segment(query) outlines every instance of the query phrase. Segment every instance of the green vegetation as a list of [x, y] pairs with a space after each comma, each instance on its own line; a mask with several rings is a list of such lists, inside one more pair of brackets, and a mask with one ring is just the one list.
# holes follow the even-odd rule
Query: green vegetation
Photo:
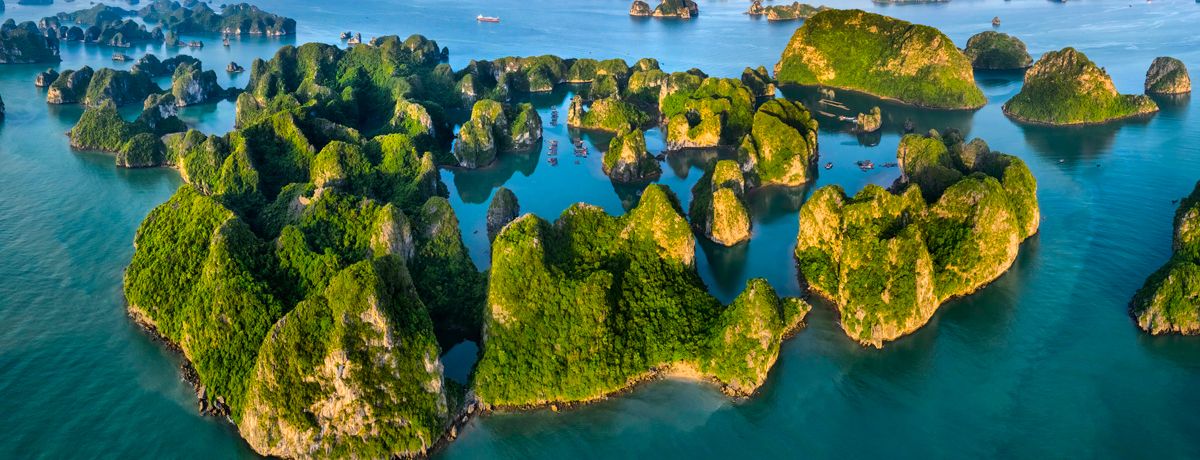
[[1072, 48], [1045, 53], [1025, 75], [1025, 82], [1020, 92], [1003, 105], [1004, 113], [1011, 118], [1023, 122], [1056, 125], [1070, 125], [1099, 123], [1157, 112], [1159, 107], [1149, 97], [1140, 95], [1123, 95], [1118, 93], [1109, 75], [1080, 52]]
[[650, 117], [633, 105], [615, 98], [607, 98], [594, 101], [585, 111], [582, 98], [577, 95], [572, 100], [568, 110], [568, 126], [581, 129], [600, 131], [622, 134], [645, 125], [650, 121]]
[[693, 197], [689, 210], [691, 222], [696, 231], [704, 235], [714, 242], [726, 246], [732, 246], [748, 240], [750, 236], [751, 220], [744, 201], [745, 182], [739, 164], [732, 160], [719, 160], [697, 183], [692, 189]]
[[751, 92], [755, 96], [759, 98], [773, 98], [776, 91], [775, 83], [768, 70], [763, 65], [756, 68], [745, 67], [741, 75], [741, 81]]
[[137, 12], [147, 24], [156, 24], [167, 30], [183, 34], [265, 35], [272, 36], [295, 35], [296, 20], [265, 12], [255, 6], [245, 3], [223, 5], [221, 13], [214, 12], [207, 4], [199, 2], [185, 2], [185, 4], [172, 0], [155, 0]]
[[851, 198], [837, 185], [819, 188], [801, 209], [796, 259], [801, 274], [811, 290], [833, 300], [840, 312], [842, 329], [852, 338], [865, 345], [879, 346], [922, 327], [946, 299], [970, 294], [1000, 276], [1015, 261], [1020, 242], [1037, 232], [1039, 217], [1035, 181], [1025, 164], [1017, 157], [990, 151], [980, 139], [966, 145], [954, 131], [942, 137], [935, 132], [927, 136], [910, 135], [902, 139], [898, 154], [904, 173], [894, 193], [870, 184]]
[[750, 130], [754, 114], [755, 96], [740, 79], [704, 78], [697, 87], [691, 85], [691, 79], [685, 78], [683, 84], [669, 86], [665, 96], [660, 99], [660, 112], [666, 126], [665, 132], [668, 149], [705, 148], [736, 144]]
[[149, 76], [145, 74], [107, 68], [102, 68], [92, 74], [82, 101], [84, 105], [95, 107], [108, 102], [121, 106], [132, 103], [142, 103], [150, 94], [162, 92]]
[[486, 223], [489, 241], [494, 241], [495, 238], [506, 225], [520, 216], [520, 207], [516, 195], [508, 188], [501, 186], [496, 191], [487, 210]]
[[748, 394], [761, 385], [777, 356], [779, 339], [801, 321], [808, 307], [792, 299], [780, 302], [763, 280], [755, 280], [732, 306], [724, 307], [707, 293], [693, 266], [694, 239], [673, 197], [661, 186], [651, 185], [643, 193], [640, 204], [623, 217], [612, 217], [597, 208], [581, 204], [568, 208], [554, 225], [529, 214], [510, 223], [495, 240], [487, 306], [484, 316], [486, 334], [482, 356], [475, 373], [475, 393], [487, 404], [506, 407], [595, 400], [656, 373], [676, 373], [719, 380], [731, 394]]
[[[123, 122], [111, 102], [88, 110], [72, 134], [73, 141], [117, 147], [118, 161], [127, 166], [169, 164], [178, 167], [187, 184], [143, 221], [124, 286], [132, 313], [179, 347], [194, 366], [206, 403], [227, 413], [257, 452], [275, 456], [377, 457], [425, 455], [443, 435], [462, 400], [461, 388], [444, 386], [439, 351], [465, 339], [479, 340], [486, 278], [471, 262], [431, 152], [422, 150], [440, 140], [445, 115], [441, 106], [424, 98], [428, 87], [414, 82], [435, 76], [442, 53], [422, 38], [401, 42], [392, 36], [346, 51], [318, 44], [284, 48], [270, 61], [256, 61], [249, 90], [239, 97], [238, 129], [219, 137], [191, 131], [157, 135], [173, 123], [176, 95], [152, 95], [137, 122]], [[532, 107], [516, 106], [509, 120], [518, 120], [526, 128], [505, 131], [507, 136], [527, 139]], [[191, 63], [181, 62], [175, 71], [193, 72]]]
[[646, 182], [656, 179], [661, 175], [661, 168], [658, 162], [647, 150], [644, 133], [639, 129], [635, 129], [624, 134], [619, 134], [612, 139], [602, 159], [602, 170], [614, 181], [627, 183]]
[[1188, 335], [1200, 334], [1200, 181], [1192, 193], [1181, 202], [1174, 219], [1173, 255], [1165, 265], [1149, 277], [1142, 288], [1136, 293], [1131, 304], [1131, 312], [1140, 328], [1154, 335], [1174, 333]]
[[987, 101], [975, 83], [970, 62], [946, 35], [933, 28], [859, 10], [827, 10], [815, 14], [796, 31], [775, 68], [776, 77], [781, 84], [816, 85], [848, 89], [923, 107], [950, 109], [975, 109], [983, 106]]
[[803, 105], [797, 102], [781, 99], [773, 99], [763, 104], [754, 114], [752, 128], [749, 135], [743, 139], [739, 152], [739, 160], [746, 172], [752, 186], [776, 184], [790, 186], [805, 184], [815, 178], [815, 165], [818, 157], [817, 122]]
[[763, 6], [760, 0], [753, 0], [751, 5], [746, 13], [752, 16], [766, 16], [768, 21], [788, 21], [806, 19], [811, 17], [818, 12], [830, 9], [824, 6], [816, 7], [808, 4], [804, 4], [797, 2], [787, 5], [788, 4]]
[[280, 457], [375, 458], [425, 455], [441, 435], [450, 417], [441, 364], [437, 360], [439, 349], [432, 335], [430, 320], [400, 257], [387, 256], [357, 263], [338, 273], [324, 290], [302, 302], [275, 324], [259, 351], [241, 425], [242, 434], [257, 452]]
[[1001, 70], [1024, 69], [1030, 67], [1033, 62], [1023, 42], [1019, 39], [1010, 35], [993, 31], [985, 31], [971, 37], [968, 41], [964, 53], [971, 62], [974, 69], [995, 70]]
[[47, 94], [47, 102], [51, 104], [71, 104], [80, 102], [88, 89], [94, 72], [90, 67], [85, 66], [77, 70], [65, 70], [56, 77], [49, 86]]
[[459, 165], [468, 168], [476, 168], [490, 165], [500, 152], [524, 152], [535, 148], [541, 140], [542, 132], [541, 119], [531, 104], [525, 103], [507, 110], [502, 104], [493, 100], [485, 99], [475, 103], [471, 113], [471, 117], [460, 129], [454, 148], [454, 155]]
[[[104, 102], [97, 106], [86, 108], [79, 121], [68, 133], [72, 148], [84, 150], [95, 150], [113, 153], [121, 153], [130, 139], [137, 135], [151, 132], [150, 128], [142, 123], [125, 121], [111, 102]], [[138, 166], [151, 166], [145, 163]]]
[[1157, 57], [1152, 63], [1146, 74], [1145, 89], [1146, 94], [1184, 94], [1191, 92], [1191, 84], [1190, 77], [1185, 64], [1176, 58], [1166, 57]]
[[34, 22], [28, 21], [17, 24], [11, 17], [0, 26], [0, 64], [56, 63], [60, 61], [58, 41], [54, 36], [48, 37], [43, 35]]

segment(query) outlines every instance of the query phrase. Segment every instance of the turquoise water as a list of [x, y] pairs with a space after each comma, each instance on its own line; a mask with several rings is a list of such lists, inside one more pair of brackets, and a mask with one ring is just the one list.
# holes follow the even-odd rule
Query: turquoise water
[[[1172, 200], [1185, 195], [1200, 176], [1200, 115], [1189, 99], [1160, 102], [1165, 110], [1149, 120], [1073, 129], [1020, 127], [1005, 119], [999, 106], [1020, 89], [1020, 75], [982, 74], [976, 77], [991, 103], [975, 113], [926, 112], [885, 105], [886, 128], [877, 139], [861, 139], [822, 119], [821, 160], [836, 163], [814, 185], [839, 184], [853, 192], [868, 183], [890, 184], [897, 171], [883, 168], [865, 174], [853, 167], [854, 160], [890, 161], [906, 118], [923, 130], [951, 126], [987, 140], [993, 148], [1024, 157], [1037, 177], [1043, 216], [1041, 233], [1025, 243], [1012, 270], [980, 294], [946, 304], [925, 328], [881, 350], [863, 349], [843, 336], [828, 305], [817, 305], [804, 330], [786, 344], [763, 392], [749, 401], [730, 401], [706, 385], [674, 381], [651, 383], [619, 398], [571, 411], [492, 415], [474, 421], [440, 458], [581, 458], [646, 455], [676, 458], [729, 456], [848, 457], [1200, 457], [1200, 338], [1148, 337], [1136, 330], [1125, 309], [1135, 289], [1170, 255]], [[78, 107], [47, 107], [31, 80], [44, 66], [0, 65], [0, 91], [9, 112], [0, 132], [0, 457], [232, 458], [253, 456], [231, 426], [196, 414], [194, 395], [178, 376], [179, 359], [133, 326], [124, 315], [120, 284], [137, 224], [181, 183], [174, 170], [119, 170], [106, 155], [71, 152], [63, 135], [81, 113]], [[314, 0], [257, 2], [299, 20], [299, 36], [292, 40], [243, 39], [225, 50], [212, 37], [198, 55], [228, 85], [244, 85], [248, 76], [221, 73], [226, 62], [270, 56], [281, 43], [333, 40], [343, 28], [369, 35], [421, 33], [449, 47], [455, 68], [474, 58], [551, 53], [567, 56], [658, 58], [669, 71], [698, 66], [713, 75], [736, 76], [746, 65], [773, 65], [796, 24], [773, 24], [746, 18], [742, 1], [701, 1], [702, 17], [689, 22], [630, 19], [625, 1], [506, 0], [458, 2], [364, 0], [343, 8]], [[879, 7], [857, 0], [831, 2], [836, 6], [856, 6], [939, 27], [960, 45], [996, 16], [1036, 54], [1073, 45], [1109, 70], [1121, 91], [1140, 92], [1144, 71], [1155, 56], [1175, 55], [1200, 73], [1200, 5], [1191, 1], [1121, 2], [962, 1], [936, 5]], [[552, 219], [571, 203], [586, 200], [617, 214], [631, 203], [633, 191], [614, 186], [600, 173], [598, 154], [576, 164], [568, 154], [557, 167], [536, 156], [508, 157], [487, 171], [443, 171], [473, 257], [483, 268], [488, 262], [483, 213], [497, 185], [515, 190], [524, 210]], [[699, 245], [699, 271], [717, 296], [731, 299], [749, 277], [764, 276], [786, 294], [799, 294], [791, 255], [799, 207], [809, 190], [767, 190], [751, 195], [755, 233], [750, 245], [730, 250]], [[706, 154], [670, 158], [661, 180], [687, 201]], [[226, 102], [186, 109], [184, 119], [207, 132], [224, 132], [233, 125], [233, 105]], [[61, 68], [109, 66], [110, 49], [66, 44]], [[35, 19], [80, 3], [34, 7], [9, 4], [2, 18]], [[447, 355], [448, 376], [465, 376], [470, 346]], [[569, 89], [534, 99], [547, 122], [551, 106], [565, 107]], [[547, 127], [547, 137], [566, 142], [573, 135], [563, 127]], [[502, 24], [476, 24], [473, 17], [478, 13], [502, 16]], [[875, 103], [844, 95], [853, 109], [862, 110]], [[584, 134], [596, 153], [608, 139]], [[651, 133], [651, 149], [661, 149], [661, 135]]]

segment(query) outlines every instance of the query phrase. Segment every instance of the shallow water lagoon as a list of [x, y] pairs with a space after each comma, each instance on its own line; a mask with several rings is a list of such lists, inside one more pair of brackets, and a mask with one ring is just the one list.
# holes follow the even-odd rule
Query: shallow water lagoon
[[[475, 420], [439, 458], [598, 457], [648, 455], [667, 457], [765, 456], [1058, 457], [1200, 457], [1200, 418], [1187, 408], [1200, 406], [1200, 338], [1148, 337], [1136, 329], [1125, 310], [1134, 291], [1170, 254], [1172, 203], [1200, 180], [1200, 117], [1188, 99], [1173, 101], [1149, 119], [1076, 129], [1014, 125], [999, 108], [1021, 88], [1020, 74], [976, 74], [989, 104], [977, 112], [924, 112], [839, 93], [853, 113], [881, 105], [886, 123], [879, 137], [856, 137], [834, 120], [821, 118], [821, 163], [835, 163], [808, 188], [751, 193], [754, 238], [734, 249], [699, 243], [698, 269], [716, 296], [728, 301], [749, 277], [764, 276], [783, 294], [800, 294], [792, 257], [799, 205], [813, 188], [835, 183], [852, 192], [869, 183], [889, 185], [899, 173], [890, 167], [861, 172], [854, 161], [892, 162], [906, 119], [919, 131], [952, 127], [1026, 160], [1038, 180], [1043, 223], [1008, 273], [976, 295], [949, 302], [919, 331], [880, 350], [864, 349], [844, 337], [832, 308], [818, 301], [805, 329], [784, 344], [778, 364], [759, 395], [747, 401], [731, 401], [707, 385], [675, 381], [648, 383], [621, 397], [570, 411], [497, 414]], [[182, 183], [174, 171], [115, 169], [110, 156], [70, 151], [64, 135], [82, 112], [75, 106], [47, 107], [31, 80], [45, 65], [0, 65], [0, 90], [9, 112], [0, 127], [0, 256], [0, 396], [0, 411], [7, 415], [0, 456], [233, 458], [254, 456], [226, 422], [197, 415], [192, 390], [179, 379], [177, 357], [137, 329], [125, 316], [120, 286], [135, 229], [150, 209], [165, 200]], [[552, 2], [548, 0], [457, 2], [367, 0], [347, 9], [314, 0], [263, 0], [260, 6], [298, 19], [298, 37], [281, 40], [245, 38], [224, 49], [212, 36], [201, 51], [143, 47], [123, 51], [130, 55], [192, 53], [217, 72], [222, 86], [243, 86], [249, 75], [223, 73], [224, 64], [270, 57], [281, 44], [334, 40], [345, 28], [373, 35], [421, 33], [449, 48], [455, 69], [474, 59], [550, 53], [577, 57], [657, 57], [668, 71], [698, 67], [713, 75], [736, 77], [744, 66], [773, 65], [797, 24], [747, 19], [743, 2], [701, 1], [702, 16], [690, 22], [628, 18], [626, 2]], [[1072, 45], [1106, 68], [1121, 92], [1140, 92], [1144, 73], [1155, 56], [1170, 55], [1200, 69], [1200, 5], [1190, 1], [1067, 3], [986, 1], [879, 7], [863, 1], [842, 0], [830, 6], [855, 6], [938, 27], [960, 45], [1000, 15], [1004, 31], [1024, 39], [1034, 55]], [[550, 167], [544, 153], [505, 157], [489, 170], [442, 172], [473, 257], [482, 269], [489, 261], [482, 216], [497, 186], [515, 190], [524, 209], [552, 220], [574, 201], [587, 201], [618, 214], [630, 205], [635, 189], [613, 186], [599, 170], [608, 137], [546, 127], [547, 138], [560, 142], [560, 164]], [[686, 203], [707, 154], [693, 153], [668, 157], [662, 180]], [[182, 118], [205, 132], [221, 133], [233, 127], [232, 102], [185, 108]], [[66, 44], [59, 69], [112, 66], [110, 48]], [[38, 7], [9, 4], [3, 18], [33, 19], [80, 6], [77, 2]], [[564, 122], [568, 89], [532, 97], [547, 125], [554, 105]], [[447, 355], [448, 376], [465, 379], [472, 349], [467, 345]], [[593, 153], [575, 165], [567, 143], [580, 135]], [[499, 25], [477, 24], [479, 13], [503, 17]], [[806, 91], [787, 89], [780, 94], [816, 103]], [[662, 150], [661, 134], [650, 133], [650, 149]]]

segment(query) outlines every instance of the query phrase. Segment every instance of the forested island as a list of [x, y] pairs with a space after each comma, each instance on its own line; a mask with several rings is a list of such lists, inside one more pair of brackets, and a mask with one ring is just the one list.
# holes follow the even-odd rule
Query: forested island
[[794, 34], [775, 67], [776, 79], [782, 84], [821, 86], [852, 90], [921, 107], [945, 109], [976, 109], [987, 103], [981, 91], [975, 84], [971, 63], [946, 35], [934, 28], [859, 10], [826, 10], [813, 15]]
[[1044, 54], [1025, 75], [1025, 82], [1020, 92], [1003, 105], [1004, 113], [1015, 120], [1030, 123], [1054, 125], [1070, 125], [1093, 124], [1154, 113], [1158, 111], [1158, 105], [1146, 95], [1124, 95], [1118, 93], [1109, 75], [1081, 52], [1069, 47]]
[[[264, 11], [255, 6], [244, 3], [223, 5], [220, 12], [215, 11], [206, 3], [194, 0], [181, 2], [170, 0], [155, 0], [137, 11], [98, 3], [87, 9], [59, 13], [55, 16], [42, 18], [37, 25], [43, 35], [62, 41], [94, 43], [117, 47], [129, 47], [139, 43], [164, 42], [171, 46], [183, 46], [177, 34], [218, 35], [228, 36], [249, 35], [282, 36], [295, 34], [295, 20]], [[141, 19], [141, 24], [133, 18]]]
[[1198, 182], [1191, 194], [1182, 200], [1174, 216], [1173, 254], [1170, 260], [1161, 268], [1150, 276], [1131, 302], [1131, 312], [1139, 327], [1145, 331], [1155, 335], [1172, 333], [1190, 335], [1200, 334], [1200, 182]]
[[1035, 179], [1019, 157], [991, 151], [980, 138], [967, 142], [955, 131], [940, 134], [934, 131], [926, 135], [907, 135], [902, 139], [896, 155], [903, 173], [890, 190], [871, 184], [851, 197], [838, 185], [817, 189], [800, 210], [800, 229], [795, 254], [800, 273], [811, 291], [831, 300], [839, 310], [841, 326], [850, 337], [863, 344], [878, 347], [924, 326], [941, 304], [952, 298], [970, 294], [1002, 275], [1017, 258], [1021, 242], [1038, 232], [1040, 218]]
[[968, 41], [964, 53], [970, 59], [974, 69], [989, 70], [1009, 70], [1024, 69], [1030, 67], [1033, 61], [1026, 48], [1025, 44], [1019, 39], [1007, 34], [991, 31], [985, 31], [971, 37]]
[[[565, 58], [549, 55], [476, 60], [457, 70], [448, 65], [449, 50], [420, 35], [380, 37], [345, 49], [318, 43], [281, 47], [272, 59], [253, 61], [245, 89], [224, 90], [195, 59], [143, 57], [130, 71], [84, 68], [44, 74], [49, 102], [87, 106], [69, 137], [73, 148], [111, 152], [120, 167], [175, 167], [186, 182], [170, 200], [152, 211], [139, 228], [123, 287], [132, 318], [184, 354], [204, 412], [227, 416], [259, 454], [284, 457], [405, 457], [426, 455], [476, 412], [591, 402], [663, 375], [710, 381], [732, 397], [750, 396], [765, 383], [784, 339], [800, 327], [810, 307], [803, 299], [780, 297], [764, 279], [754, 279], [727, 305], [709, 293], [696, 268], [697, 237], [725, 247], [753, 244], [748, 195], [764, 187], [800, 187], [817, 179], [819, 123], [801, 102], [774, 98], [777, 82], [845, 87], [925, 106], [966, 109], [983, 103], [967, 57], [935, 29], [857, 11], [827, 10], [806, 21], [785, 51], [774, 77], [764, 68], [746, 68], [739, 78], [713, 77], [698, 69], [666, 73], [656, 60]], [[871, 185], [851, 197], [837, 185], [818, 189], [802, 207], [795, 260], [809, 291], [833, 300], [848, 337], [876, 348], [920, 327], [950, 298], [971, 294], [1004, 273], [1040, 223], [1035, 181], [1023, 161], [949, 131], [904, 136], [896, 156], [903, 176], [889, 189]], [[553, 222], [521, 212], [515, 193], [498, 189], [486, 216], [492, 268], [480, 273], [468, 254], [438, 168], [484, 169], [506, 155], [540, 155], [543, 121], [526, 97], [574, 84], [565, 120], [569, 128], [611, 135], [601, 168], [614, 183], [635, 184], [640, 191], [626, 214], [616, 217], [583, 202], [569, 207]], [[653, 183], [662, 172], [659, 158], [647, 150], [645, 130], [657, 127], [663, 131], [667, 155], [695, 149], [716, 152], [720, 158], [704, 166], [686, 213], [673, 191]], [[178, 107], [236, 96], [235, 130], [219, 136], [189, 129], [177, 116]], [[480, 343], [479, 361], [466, 385], [444, 378], [441, 352], [465, 339]], [[852, 35], [862, 47], [851, 53], [882, 53], [883, 74], [817, 48]], [[883, 116], [878, 107], [858, 117], [865, 129], [878, 130]], [[142, 102], [142, 113], [131, 122], [122, 118], [117, 106]], [[172, 75], [171, 88], [160, 88], [152, 79]]]

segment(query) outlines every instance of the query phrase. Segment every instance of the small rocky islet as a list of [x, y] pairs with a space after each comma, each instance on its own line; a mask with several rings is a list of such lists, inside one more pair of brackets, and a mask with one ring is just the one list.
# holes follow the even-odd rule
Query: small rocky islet
[[985, 31], [971, 37], [968, 41], [964, 53], [970, 60], [974, 68], [980, 70], [1015, 70], [1028, 68], [1032, 65], [1033, 61], [1026, 48], [1025, 44], [1020, 39], [1004, 33], [992, 31]]
[[1158, 105], [1146, 95], [1125, 95], [1119, 93], [1108, 74], [1078, 50], [1069, 47], [1061, 50], [1046, 53], [1025, 73], [1025, 81], [1020, 92], [1003, 105], [1003, 111], [1009, 117], [1020, 122], [1053, 125], [1077, 125], [1102, 123], [1114, 120], [1152, 114], [1159, 110]]
[[1138, 326], [1149, 334], [1176, 334], [1193, 335], [1200, 334], [1200, 181], [1191, 193], [1181, 200], [1174, 217], [1173, 254], [1167, 263], [1148, 278], [1143, 286], [1135, 295], [1131, 303], [1130, 310]]
[[671, 18], [680, 19], [690, 19], [699, 15], [699, 9], [697, 3], [692, 0], [661, 0], [659, 4], [652, 9], [649, 3], [643, 0], [634, 0], [629, 11], [630, 16], [641, 17]]
[[[38, 78], [89, 107], [69, 135], [73, 147], [112, 152], [121, 167], [170, 166], [179, 170], [186, 184], [142, 222], [124, 284], [131, 316], [184, 353], [206, 406], [229, 417], [257, 453], [285, 457], [426, 455], [475, 411], [594, 401], [659, 375], [677, 375], [714, 382], [730, 395], [750, 396], [765, 382], [784, 338], [801, 326], [810, 307], [801, 299], [779, 297], [765, 280], [755, 279], [727, 306], [709, 294], [694, 265], [697, 236], [725, 245], [746, 244], [752, 228], [744, 197], [756, 187], [806, 185], [816, 177], [818, 123], [800, 102], [772, 98], [776, 83], [845, 87], [926, 107], [973, 108], [978, 91], [971, 78], [972, 61], [936, 30], [858, 11], [828, 10], [815, 14], [796, 33], [772, 75], [749, 67], [740, 78], [710, 77], [699, 70], [665, 73], [652, 58], [635, 62], [533, 56], [474, 61], [457, 72], [445, 63], [449, 51], [422, 37], [383, 37], [346, 49], [316, 43], [281, 48], [273, 58], [250, 64], [250, 83], [237, 95], [235, 131], [215, 136], [188, 129], [175, 114], [208, 78], [200, 63], [143, 58], [130, 72], [81, 69]], [[973, 293], [1005, 272], [1040, 222], [1035, 179], [1021, 160], [949, 131], [904, 136], [896, 154], [903, 176], [889, 189], [870, 185], [851, 197], [836, 185], [817, 189], [801, 209], [795, 263], [810, 291], [833, 301], [848, 337], [876, 348], [923, 326], [946, 300]], [[662, 171], [645, 147], [643, 128], [662, 126], [668, 150], [717, 149], [729, 156], [705, 168], [686, 215], [670, 189], [650, 183], [630, 212], [616, 217], [581, 202], [552, 222], [521, 212], [514, 193], [500, 188], [487, 212], [493, 267], [482, 274], [468, 256], [438, 166], [485, 167], [498, 157], [540, 149], [542, 121], [521, 94], [551, 90], [562, 83], [590, 85], [568, 105], [568, 126], [614, 134], [602, 164], [614, 182], [650, 182]], [[843, 34], [870, 37], [860, 54], [898, 34], [907, 38], [882, 54], [879, 68], [907, 64], [877, 77], [820, 49]], [[465, 338], [483, 344], [471, 383], [462, 386], [443, 377], [441, 351]], [[1186, 331], [1187, 309], [1140, 292], [1134, 313], [1164, 331]], [[147, 88], [141, 115], [132, 123], [121, 118], [115, 106], [136, 100], [113, 93], [138, 75], [173, 75], [172, 89]], [[1180, 277], [1155, 276], [1143, 291], [1176, 292]], [[953, 90], [939, 95], [901, 83], [915, 75]], [[883, 116], [877, 108], [858, 117], [862, 129], [878, 129]]]

